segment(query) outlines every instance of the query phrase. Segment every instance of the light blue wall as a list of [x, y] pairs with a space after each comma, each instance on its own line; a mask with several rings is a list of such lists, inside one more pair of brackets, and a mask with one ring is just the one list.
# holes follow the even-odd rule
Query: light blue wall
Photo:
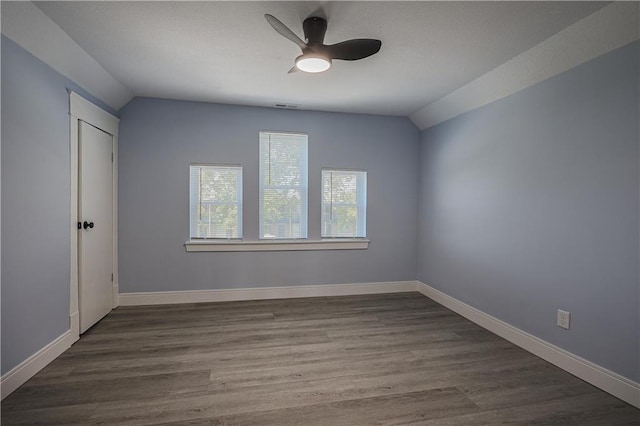
[[[501, 100], [427, 130], [422, 133], [419, 217], [419, 280], [515, 326], [629, 378], [640, 380], [639, 363], [639, 177], [639, 44], [634, 43]], [[555, 325], [557, 308], [572, 312], [572, 329], [566, 332]]]
[[[141, 98], [136, 98], [121, 111], [119, 150], [119, 281], [121, 292], [133, 292], [231, 288], [415, 280], [417, 240], [416, 229], [417, 209], [419, 132], [407, 118], [297, 111]], [[306, 132], [309, 136], [309, 239], [320, 239], [321, 167], [339, 167], [365, 169], [368, 173], [367, 233], [371, 243], [368, 250], [346, 251], [210, 253], [186, 253], [183, 244], [189, 237], [188, 163], [242, 164], [244, 168], [244, 237], [248, 240], [258, 240], [258, 166], [260, 130]]]
[[106, 108], [102, 103], [7, 38], [2, 35], [1, 44], [2, 102], [1, 161], [1, 223], [2, 227], [1, 288], [1, 311], [2, 375], [69, 329], [70, 267], [70, 184], [68, 87]]

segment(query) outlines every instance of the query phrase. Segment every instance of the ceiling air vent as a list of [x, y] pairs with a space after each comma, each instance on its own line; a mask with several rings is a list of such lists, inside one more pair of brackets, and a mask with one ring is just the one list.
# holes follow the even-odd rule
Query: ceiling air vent
[[277, 108], [286, 109], [298, 109], [299, 105], [295, 104], [290, 104], [277, 102], [273, 104], [273, 107]]

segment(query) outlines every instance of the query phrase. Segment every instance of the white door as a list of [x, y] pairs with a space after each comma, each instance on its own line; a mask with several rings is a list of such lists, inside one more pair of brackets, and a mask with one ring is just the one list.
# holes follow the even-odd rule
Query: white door
[[80, 331], [82, 334], [108, 313], [112, 307], [113, 251], [113, 171], [112, 163], [113, 139], [111, 135], [84, 122], [79, 121], [79, 177], [78, 181], [79, 207], [78, 215], [79, 297]]

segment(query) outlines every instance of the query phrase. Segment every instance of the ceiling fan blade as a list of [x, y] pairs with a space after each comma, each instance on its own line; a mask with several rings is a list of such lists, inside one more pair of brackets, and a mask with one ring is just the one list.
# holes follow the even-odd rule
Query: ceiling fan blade
[[350, 61], [362, 59], [372, 55], [379, 51], [382, 44], [380, 40], [374, 39], [353, 39], [331, 45], [325, 46], [329, 55], [333, 59], [346, 60]]
[[305, 42], [301, 39], [292, 31], [279, 20], [273, 16], [269, 14], [264, 15], [270, 25], [280, 34], [286, 38], [297, 44], [303, 50], [306, 46]]

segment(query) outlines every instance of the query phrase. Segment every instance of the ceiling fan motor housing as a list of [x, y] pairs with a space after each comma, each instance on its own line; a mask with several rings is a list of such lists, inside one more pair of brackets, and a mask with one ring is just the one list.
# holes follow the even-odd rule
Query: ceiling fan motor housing
[[314, 47], [314, 45], [322, 45], [323, 43], [327, 27], [327, 22], [325, 19], [318, 17], [307, 17], [303, 22], [303, 29], [306, 40], [307, 38], [307, 43], [310, 47]]

